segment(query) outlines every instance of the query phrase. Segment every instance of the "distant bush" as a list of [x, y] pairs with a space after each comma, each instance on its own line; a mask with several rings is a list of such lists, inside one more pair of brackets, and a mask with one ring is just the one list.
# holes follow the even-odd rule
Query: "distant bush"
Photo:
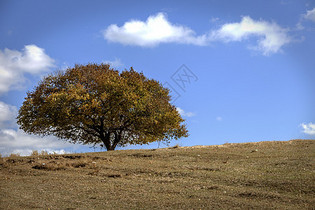
[[39, 156], [39, 152], [37, 150], [33, 150], [31, 154], [31, 156]]
[[12, 153], [12, 155], [11, 153], [9, 157], [13, 158], [18, 157], [20, 157], [20, 154], [17, 153], [17, 154]]
[[44, 151], [41, 151], [40, 155], [49, 155], [49, 153], [48, 152], [43, 150]]
[[40, 152], [36, 151], [38, 150], [33, 150], [31, 154], [31, 156], [40, 156], [49, 155], [49, 153], [48, 152], [44, 150]]
[[180, 148], [180, 145], [179, 144], [175, 144], [177, 145], [173, 146], [174, 149], [179, 148]]

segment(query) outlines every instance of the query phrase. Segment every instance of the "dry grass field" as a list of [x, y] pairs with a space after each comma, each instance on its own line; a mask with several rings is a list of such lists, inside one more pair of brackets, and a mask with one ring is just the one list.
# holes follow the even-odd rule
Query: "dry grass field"
[[171, 148], [151, 150], [125, 150], [95, 153], [56, 155], [35, 155], [27, 157], [6, 157], [0, 159], [0, 209], [272, 209], [315, 209], [315, 140], [294, 140], [282, 142], [268, 142], [233, 144], [226, 144], [218, 146], [176, 147]]

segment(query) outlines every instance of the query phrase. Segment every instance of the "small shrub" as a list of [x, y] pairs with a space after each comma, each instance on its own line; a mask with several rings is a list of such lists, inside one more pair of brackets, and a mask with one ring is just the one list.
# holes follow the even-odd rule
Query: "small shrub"
[[47, 151], [43, 150], [40, 152], [36, 151], [38, 150], [33, 150], [31, 154], [31, 156], [42, 156], [49, 155], [49, 153]]
[[31, 154], [31, 156], [39, 156], [39, 152], [37, 150], [33, 150]]
[[176, 149], [181, 147], [179, 146], [181, 145], [177, 144], [174, 146], [169, 148], [172, 149]]
[[222, 145], [227, 146], [233, 145], [231, 144], [233, 143], [230, 143], [227, 141]]
[[48, 155], [50, 154], [46, 151], [45, 150], [41, 151], [40, 155], [45, 156], [43, 155]]
[[12, 153], [12, 155], [11, 153], [9, 157], [12, 158], [20, 157], [20, 154], [17, 153], [17, 154]]

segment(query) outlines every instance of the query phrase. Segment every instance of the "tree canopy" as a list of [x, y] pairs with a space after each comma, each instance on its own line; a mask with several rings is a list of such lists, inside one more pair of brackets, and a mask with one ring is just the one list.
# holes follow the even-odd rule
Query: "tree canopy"
[[170, 103], [171, 98], [168, 89], [163, 87], [159, 82], [153, 79], [148, 79], [141, 73], [136, 72], [133, 68], [120, 72], [112, 68], [106, 64], [89, 64], [87, 65], [77, 65], [73, 68], [51, 74], [41, 80], [34, 90], [28, 93], [19, 111], [18, 120], [21, 129], [30, 134], [35, 134], [43, 136], [49, 135], [53, 135], [61, 139], [67, 140], [73, 143], [92, 144], [101, 144], [108, 150], [114, 150], [117, 145], [123, 146], [129, 144], [144, 144], [156, 141], [168, 141], [182, 137], [187, 137], [188, 133], [184, 121], [178, 112], [175, 106]]

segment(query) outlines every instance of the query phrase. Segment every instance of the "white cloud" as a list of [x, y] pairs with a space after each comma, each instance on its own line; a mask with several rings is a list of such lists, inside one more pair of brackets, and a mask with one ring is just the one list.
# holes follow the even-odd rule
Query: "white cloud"
[[3, 155], [8, 155], [12, 153], [18, 153], [21, 155], [30, 155], [33, 150], [43, 151], [44, 150], [53, 153], [53, 152], [60, 153], [65, 152], [63, 148], [75, 148], [79, 145], [74, 145], [64, 141], [60, 140], [55, 137], [51, 136], [47, 137], [41, 137], [27, 134], [21, 130], [11, 129], [0, 129], [0, 153]]
[[315, 8], [311, 9], [313, 10], [308, 10], [306, 14], [305, 13], [304, 18], [312, 21], [315, 22]]
[[8, 91], [13, 88], [14, 89], [19, 88], [25, 79], [24, 74], [27, 73], [35, 75], [39, 74], [45, 71], [54, 66], [54, 60], [45, 53], [44, 49], [40, 48], [35, 45], [26, 45], [22, 51], [11, 50], [9, 49], [0, 50], [0, 94]]
[[118, 68], [124, 66], [124, 65], [121, 61], [120, 59], [116, 58], [114, 59], [116, 60], [111, 61], [109, 60], [103, 61], [103, 63], [107, 64], [111, 64], [109, 65], [113, 68]]
[[315, 124], [311, 123], [305, 124], [306, 123], [302, 123], [300, 126], [303, 128], [303, 132], [310, 135], [315, 135]]
[[169, 22], [166, 17], [164, 13], [158, 13], [157, 15], [149, 16], [145, 22], [138, 20], [131, 20], [124, 23], [124, 25], [120, 27], [115, 24], [108, 26], [104, 33], [104, 38], [109, 41], [113, 42], [117, 42], [126, 45], [135, 45], [145, 47], [152, 47], [160, 44], [161, 43], [180, 43], [184, 44], [205, 45], [207, 44], [206, 39], [206, 35], [196, 36], [195, 32], [189, 28], [184, 26], [179, 25], [175, 25]]
[[17, 115], [17, 108], [14, 106], [12, 106], [0, 101], [0, 129], [5, 126], [7, 127], [11, 127], [11, 126], [15, 125], [15, 119]]
[[0, 130], [0, 153], [4, 155], [8, 155], [12, 153], [18, 153], [21, 155], [29, 155], [34, 150], [42, 151], [44, 150], [50, 152], [57, 151], [61, 152], [62, 148], [72, 146], [67, 143], [57, 139], [54, 137], [48, 137], [42, 138], [37, 136], [29, 135], [20, 130], [6, 129], [2, 129], [4, 130]]
[[263, 52], [264, 56], [273, 53], [279, 52], [284, 45], [290, 43], [291, 41], [290, 37], [287, 35], [288, 30], [281, 27], [273, 22], [267, 22], [262, 20], [258, 21], [253, 20], [248, 15], [242, 18], [241, 22], [224, 24], [220, 29], [211, 32], [210, 39], [213, 41], [220, 40], [225, 42], [238, 41], [242, 41], [250, 37], [255, 36], [259, 37], [258, 46], [253, 48]]
[[186, 117], [191, 117], [195, 116], [195, 113], [191, 112], [186, 112], [182, 109], [180, 107], [176, 107], [177, 110], [181, 116]]
[[[126, 45], [135, 45], [145, 47], [153, 47], [163, 43], [171, 43], [190, 44], [203, 46], [208, 45], [212, 42], [219, 41], [229, 42], [236, 41], [242, 41], [251, 37], [258, 37], [258, 45], [250, 48], [261, 51], [265, 55], [279, 52], [283, 46], [291, 42], [292, 41], [288, 34], [289, 30], [281, 27], [274, 22], [269, 22], [261, 20], [256, 21], [248, 16], [242, 18], [241, 22], [229, 23], [223, 25], [217, 30], [213, 30], [209, 32], [198, 36], [193, 30], [185, 26], [173, 24], [169, 22], [164, 13], [158, 13], [157, 15], [149, 16], [147, 21], [133, 20], [126, 22], [120, 27], [115, 24], [108, 26], [103, 35], [107, 41], [120, 43]], [[216, 22], [219, 18], [213, 18], [210, 22]]]

